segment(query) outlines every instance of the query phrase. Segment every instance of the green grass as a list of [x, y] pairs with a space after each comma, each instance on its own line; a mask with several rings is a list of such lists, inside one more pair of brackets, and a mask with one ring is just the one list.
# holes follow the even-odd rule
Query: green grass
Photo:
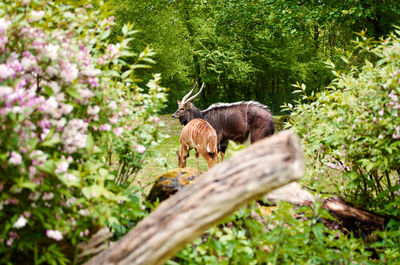
[[[176, 153], [180, 148], [179, 139], [181, 131], [183, 127], [177, 119], [172, 119], [171, 114], [160, 115], [161, 122], [159, 123], [164, 125], [160, 127], [161, 132], [167, 136], [161, 143], [154, 147], [152, 150], [154, 154], [158, 154], [158, 156], [149, 157], [145, 162], [144, 167], [139, 172], [135, 179], [134, 183], [137, 184], [146, 191], [150, 189], [154, 182], [157, 176], [170, 169], [178, 168], [178, 161]], [[230, 142], [224, 159], [226, 160], [233, 156], [235, 152], [249, 145], [248, 141], [242, 145], [235, 144], [234, 142]], [[194, 149], [190, 151], [190, 156], [187, 160], [187, 167], [197, 168]], [[199, 159], [199, 166], [201, 171], [207, 171], [208, 167], [205, 159], [200, 156]], [[279, 122], [279, 117], [274, 117], [276, 125], [276, 131], [279, 131], [282, 127]]]

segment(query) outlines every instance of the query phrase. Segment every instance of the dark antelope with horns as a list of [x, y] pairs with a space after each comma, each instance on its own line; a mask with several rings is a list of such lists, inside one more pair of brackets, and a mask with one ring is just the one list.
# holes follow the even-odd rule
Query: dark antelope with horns
[[180, 146], [181, 144], [180, 153], [178, 150], [177, 153], [179, 167], [184, 168], [186, 165], [186, 160], [189, 155], [189, 150], [194, 148], [195, 152], [197, 168], [199, 168], [198, 158], [200, 153], [203, 158], [207, 160], [209, 170], [217, 161], [218, 164], [219, 160], [218, 157], [217, 136], [216, 132], [208, 122], [202, 119], [193, 119], [182, 129], [180, 137]]
[[221, 153], [221, 160], [223, 160], [224, 156], [229, 140], [239, 143], [246, 141], [250, 133], [250, 139], [251, 143], [271, 135], [274, 133], [274, 124], [273, 117], [266, 106], [254, 101], [244, 101], [232, 103], [217, 103], [212, 105], [205, 110], [200, 110], [190, 102], [200, 94], [205, 84], [203, 83], [198, 93], [189, 98], [198, 83], [196, 82], [192, 89], [183, 97], [182, 101], [178, 101], [178, 108], [171, 118], [179, 118], [181, 124], [185, 125], [193, 119], [200, 118], [205, 120], [210, 123], [212, 127], [216, 130], [218, 139], [218, 149]]

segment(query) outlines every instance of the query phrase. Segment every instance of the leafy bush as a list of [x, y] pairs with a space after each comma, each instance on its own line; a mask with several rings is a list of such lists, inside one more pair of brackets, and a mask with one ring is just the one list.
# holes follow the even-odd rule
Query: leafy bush
[[348, 53], [347, 58], [342, 58], [348, 65], [350, 70], [342, 71], [336, 69], [334, 63], [328, 62], [336, 78], [329, 87], [320, 93], [307, 95], [306, 86], [297, 84], [298, 92], [304, 94], [296, 106], [287, 105], [288, 109], [292, 109], [291, 122], [294, 130], [302, 139], [308, 164], [307, 171], [306, 185], [314, 187], [318, 190], [323, 190], [328, 185], [333, 185], [338, 193], [354, 203], [378, 213], [389, 215], [394, 217], [386, 227], [386, 231], [378, 232], [378, 241], [372, 244], [379, 256], [381, 262], [389, 264], [399, 259], [399, 244], [400, 190], [400, 168], [398, 163], [400, 156], [400, 120], [399, 116], [400, 106], [399, 96], [400, 92], [400, 31], [396, 31], [385, 39], [378, 41], [365, 38], [363, 33], [359, 34], [360, 38], [355, 42], [360, 52], [367, 53], [370, 58], [377, 58], [375, 62], [366, 61], [363, 67], [359, 69], [353, 66], [352, 62], [354, 53]]
[[280, 203], [270, 216], [265, 217], [264, 222], [260, 222], [252, 217], [259, 210], [255, 207], [244, 207], [225, 220], [219, 225], [208, 230], [201, 238], [197, 238], [192, 244], [187, 245], [185, 249], [181, 250], [173, 260], [168, 261], [168, 265], [175, 264], [327, 264], [331, 262], [335, 264], [360, 264], [372, 254], [366, 251], [362, 240], [344, 235], [340, 232], [328, 229], [321, 221], [321, 217], [331, 219], [330, 215], [318, 205], [312, 208], [305, 207], [294, 210], [292, 205], [285, 203]]
[[[29, 261], [33, 263], [65, 264], [72, 258], [76, 258], [76, 245], [85, 240], [101, 226], [107, 225], [123, 235], [127, 227], [145, 214], [135, 186], [115, 185], [114, 179], [118, 177], [123, 181], [139, 169], [149, 147], [158, 139], [156, 114], [166, 100], [165, 89], [159, 86], [160, 75], [154, 75], [154, 79], [149, 81], [147, 93], [136, 85], [135, 69], [148, 67], [152, 53], [148, 48], [138, 55], [128, 49], [134, 33], [129, 25], [124, 26], [118, 43], [110, 43], [107, 39], [114, 21], [105, 8], [94, 9], [90, 4], [83, 7], [76, 7], [44, 1], [1, 1], [0, 6], [0, 190], [0, 263], [17, 263]], [[123, 60], [129, 57], [136, 57], [136, 62], [130, 66]]]
[[[309, 167], [310, 184], [316, 186], [333, 169], [338, 180], [337, 189], [343, 195], [352, 197], [359, 204], [376, 211], [400, 217], [400, 211], [398, 207], [400, 200], [399, 191], [400, 187], [399, 176], [400, 170], [398, 161], [400, 157], [400, 120], [399, 116], [400, 104], [398, 96], [400, 92], [400, 39], [395, 33], [375, 46], [373, 42], [360, 34], [363, 39], [356, 44], [364, 51], [379, 57], [376, 63], [366, 61], [364, 66], [360, 70], [355, 67], [351, 67], [352, 71], [342, 71], [336, 70], [333, 64], [329, 63], [336, 78], [326, 90], [315, 95], [307, 96], [305, 92], [306, 88], [303, 84], [299, 92], [304, 92], [304, 96], [293, 110], [292, 117], [294, 130], [302, 137]], [[343, 59], [351, 66], [351, 56]]]

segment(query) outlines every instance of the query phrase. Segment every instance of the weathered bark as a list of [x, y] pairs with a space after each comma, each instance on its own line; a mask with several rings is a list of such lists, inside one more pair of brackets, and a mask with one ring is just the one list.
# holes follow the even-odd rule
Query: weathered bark
[[352, 231], [355, 235], [360, 236], [368, 236], [374, 231], [384, 230], [386, 224], [390, 217], [381, 216], [355, 207], [345, 202], [342, 198], [336, 197], [331, 197], [325, 199], [323, 203], [323, 208], [328, 209], [331, 214], [336, 217], [343, 227], [349, 231]]
[[[323, 204], [322, 207], [328, 210], [337, 220], [337, 222], [326, 220], [326, 225], [331, 228], [338, 229], [345, 231], [352, 231], [354, 235], [358, 236], [367, 237], [374, 231], [383, 230], [392, 216], [383, 216], [361, 209], [359, 209], [348, 203], [338, 196], [321, 199]], [[297, 183], [290, 183], [267, 194], [263, 197], [273, 204], [277, 201], [286, 201], [298, 206], [311, 206], [317, 198], [314, 197], [311, 193], [304, 189]]]
[[143, 220], [130, 232], [123, 238], [108, 249], [90, 260], [87, 264], [162, 264], [184, 245], [200, 235], [208, 228], [250, 201], [257, 198], [274, 189], [293, 181], [300, 179], [304, 172], [304, 158], [297, 137], [289, 131], [285, 131], [271, 137], [257, 142], [227, 161], [216, 166], [197, 179], [194, 183], [184, 188], [169, 199], [162, 202], [148, 217]]

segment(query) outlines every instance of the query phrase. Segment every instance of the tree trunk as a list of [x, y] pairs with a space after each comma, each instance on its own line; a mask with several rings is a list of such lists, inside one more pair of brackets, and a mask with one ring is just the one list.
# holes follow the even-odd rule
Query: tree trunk
[[250, 201], [258, 198], [270, 191], [293, 181], [300, 179], [304, 172], [304, 158], [297, 137], [289, 131], [284, 131], [267, 139], [261, 140], [242, 151], [229, 160], [217, 165], [200, 177], [192, 184], [186, 187], [167, 200], [162, 202], [150, 215], [143, 220], [128, 234], [105, 251], [91, 259], [87, 264], [162, 264], [187, 243], [203, 233], [208, 228]]

